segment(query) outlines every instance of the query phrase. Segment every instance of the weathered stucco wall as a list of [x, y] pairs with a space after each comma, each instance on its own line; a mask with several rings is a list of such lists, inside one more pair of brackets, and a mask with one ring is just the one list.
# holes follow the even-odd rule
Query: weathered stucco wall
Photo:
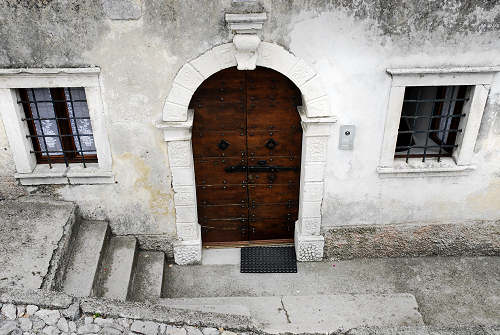
[[[390, 84], [387, 67], [483, 66], [500, 65], [500, 2], [483, 0], [427, 1], [410, 0], [390, 1], [275, 1], [267, 0], [251, 7], [265, 10], [269, 16], [262, 33], [263, 40], [280, 44], [307, 62], [319, 73], [330, 98], [331, 107], [339, 121], [332, 129], [323, 212], [323, 228], [345, 225], [403, 223], [408, 222], [486, 220], [500, 218], [500, 101], [500, 75], [492, 85], [474, 157], [478, 169], [464, 176], [403, 178], [380, 178], [376, 171], [380, 155]], [[116, 234], [142, 234], [147, 245], [163, 248], [175, 236], [174, 212], [167, 149], [161, 133], [152, 123], [161, 118], [162, 108], [176, 73], [184, 63], [214, 46], [232, 41], [224, 22], [224, 13], [248, 10], [229, 1], [191, 0], [123, 0], [121, 7], [108, 0], [5, 0], [0, 3], [0, 68], [97, 66], [101, 68], [102, 89], [116, 183], [109, 185], [34, 187], [18, 188], [13, 177], [14, 168], [4, 130], [0, 121], [0, 194], [12, 195], [18, 192], [46, 192], [78, 203], [84, 216], [97, 219], [109, 219]], [[338, 151], [338, 124], [357, 125], [354, 151]], [[111, 18], [130, 18], [124, 21]]]

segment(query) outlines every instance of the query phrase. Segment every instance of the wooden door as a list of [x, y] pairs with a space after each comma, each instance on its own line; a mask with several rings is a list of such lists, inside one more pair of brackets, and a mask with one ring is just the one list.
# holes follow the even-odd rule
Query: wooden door
[[196, 182], [198, 216], [202, 231], [202, 239], [205, 244], [254, 242], [261, 241], [286, 241], [293, 238], [294, 224], [298, 216], [298, 207], [302, 132], [297, 106], [301, 104], [301, 93], [291, 81], [276, 71], [259, 67], [253, 71], [241, 71], [231, 68], [218, 72], [202, 83], [193, 96], [190, 107], [195, 110], [192, 136]]

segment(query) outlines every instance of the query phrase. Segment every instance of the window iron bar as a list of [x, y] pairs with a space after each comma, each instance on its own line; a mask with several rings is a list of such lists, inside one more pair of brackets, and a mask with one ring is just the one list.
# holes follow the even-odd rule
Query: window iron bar
[[[417, 115], [419, 114], [420, 106], [420, 101], [417, 101], [415, 105], [415, 115]], [[407, 164], [410, 156], [410, 154], [411, 148], [407, 148], [406, 159], [405, 159]], [[420, 89], [418, 92], [418, 96], [417, 100], [421, 100], [422, 95], [422, 91]], [[410, 129], [415, 129], [416, 127], [416, 125], [417, 119], [413, 119], [413, 127]], [[413, 138], [413, 134], [411, 134], [410, 139], [410, 145], [412, 144]], [[412, 120], [411, 118], [410, 121]]]
[[[52, 167], [52, 166], [49, 153], [48, 152], [48, 148], [46, 140], [44, 134], [43, 126], [40, 122], [40, 130], [42, 134], [43, 137], [42, 137], [44, 144], [48, 162], [50, 170]], [[36, 100], [35, 92], [33, 88], [31, 88], [32, 93], [34, 101], [35, 108], [38, 118], [40, 118], [40, 116], [38, 108], [38, 104]], [[35, 124], [35, 128], [36, 130], [36, 126]]]
[[460, 129], [439, 129], [437, 130], [428, 130], [402, 131], [398, 131], [398, 134], [409, 134], [428, 133], [440, 133], [444, 132], [453, 133], [460, 133], [464, 130]]
[[[452, 115], [455, 107], [455, 103], [450, 102], [447, 107], [448, 107], [447, 116]], [[439, 150], [439, 155], [441, 154], [442, 146], [445, 139], [445, 133], [443, 133], [441, 137], [441, 140], [439, 144], [440, 145]], [[452, 86], [451, 96], [452, 98], [455, 94], [456, 86]], [[444, 127], [445, 129], [448, 127], [449, 117], [445, 118], [445, 123]], [[438, 157], [437, 161], [440, 162], [440, 156]], [[451, 122], [450, 124], [450, 129], [451, 127]], [[457, 93], [458, 96], [458, 90], [456, 93]], [[453, 105], [453, 109], [452, 107]]]
[[438, 147], [447, 148], [455, 148], [459, 146], [457, 144], [449, 145], [443, 144], [445, 145], [430, 145], [426, 146], [422, 145], [406, 146], [396, 146], [396, 150], [401, 149], [423, 149], [427, 147], [428, 148], [440, 148]]
[[[62, 129], [60, 122], [56, 122], [57, 128], [57, 134], [59, 138], [61, 147], [63, 150], [65, 146], [65, 142], [63, 141], [62, 132], [63, 127]], [[58, 102], [57, 108], [55, 102], [52, 102], [53, 110], [54, 110], [54, 114], [56, 118], [59, 113], [61, 107]], [[68, 165], [69, 167], [69, 161], [67, 156], [65, 152], [63, 152], [63, 159], [67, 167]], [[50, 91], [51, 97], [53, 100], [54, 92], [51, 88]], [[65, 101], [64, 104], [65, 109], [67, 108], [66, 103]]]
[[[423, 155], [422, 162], [425, 162], [427, 153], [428, 146], [428, 142], [430, 135], [429, 136], [432, 125], [432, 121], [434, 121], [430, 118], [428, 119], [427, 120], [427, 135], [425, 141], [425, 146]], [[437, 113], [437, 106], [440, 105], [442, 109], [442, 103], [438, 104], [439, 103], [434, 103], [432, 107], [432, 115], [440, 115], [440, 113]], [[408, 157], [407, 160], [408, 162]]]
[[[86, 168], [86, 164], [83, 152], [83, 148], [81, 142], [80, 133], [79, 135], [78, 125], [76, 121], [74, 121], [75, 128], [79, 145], [81, 152], [82, 163], [84, 168]], [[70, 100], [72, 114], [75, 115], [75, 113], [72, 96], [71, 92], [71, 88], [68, 88], [68, 92]], [[68, 115], [69, 117], [69, 112]]]
[[[68, 101], [64, 100], [55, 99], [53, 100], [36, 100], [38, 104], [39, 103], [64, 103]], [[36, 103], [34, 101], [18, 100], [17, 103], [30, 104]], [[86, 100], [75, 100], [72, 102], [86, 102]]]
[[468, 101], [471, 99], [469, 98], [459, 98], [455, 99], [413, 99], [403, 100], [403, 102], [417, 103], [426, 102], [463, 102]]
[[77, 120], [81, 119], [90, 120], [90, 117], [55, 117], [51, 118], [23, 118], [20, 120], [25, 121], [30, 121], [47, 120]]
[[459, 118], [464, 117], [467, 115], [465, 114], [454, 114], [449, 116], [437, 115], [430, 116], [420, 115], [414, 116], [416, 115], [401, 115], [401, 118], [413, 119], [424, 118], [436, 119], [445, 118]]
[[96, 153], [96, 151], [94, 150], [31, 150], [30, 153], [76, 153], [81, 152], [92, 153]]
[[[44, 138], [51, 137], [75, 137], [78, 135], [72, 134], [63, 134], [59, 135], [26, 135], [26, 138], [37, 138], [46, 137]], [[78, 136], [93, 137], [93, 134], [81, 134]]]

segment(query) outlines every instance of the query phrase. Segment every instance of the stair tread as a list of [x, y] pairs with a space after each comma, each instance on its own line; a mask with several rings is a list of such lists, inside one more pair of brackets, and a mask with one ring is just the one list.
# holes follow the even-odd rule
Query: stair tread
[[165, 259], [165, 255], [163, 252], [155, 251], [139, 251], [138, 254], [137, 263], [135, 271], [135, 276], [133, 284], [132, 296], [132, 300], [137, 301], [145, 301], [154, 298], [160, 298], [162, 289]]
[[111, 238], [109, 245], [103, 259], [100, 271], [100, 278], [97, 291], [97, 295], [112, 299], [126, 300], [128, 295], [135, 258], [137, 242], [135, 237], [127, 236], [117, 236]]
[[66, 272], [65, 280], [63, 284], [63, 291], [69, 294], [79, 297], [90, 296], [99, 266], [99, 262], [108, 231], [108, 223], [103, 221], [82, 221], [79, 226], [77, 234], [75, 238], [73, 250], [71, 254]]

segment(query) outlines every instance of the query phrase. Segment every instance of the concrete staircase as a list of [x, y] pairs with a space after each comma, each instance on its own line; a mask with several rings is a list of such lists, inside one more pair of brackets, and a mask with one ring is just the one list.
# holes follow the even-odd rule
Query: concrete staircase
[[130, 236], [111, 236], [108, 223], [103, 221], [82, 221], [75, 230], [73, 238], [73, 247], [70, 253], [62, 290], [67, 293], [79, 297], [93, 296], [125, 301], [126, 300], [142, 301], [161, 297], [165, 259], [164, 252], [138, 250], [137, 238]]

